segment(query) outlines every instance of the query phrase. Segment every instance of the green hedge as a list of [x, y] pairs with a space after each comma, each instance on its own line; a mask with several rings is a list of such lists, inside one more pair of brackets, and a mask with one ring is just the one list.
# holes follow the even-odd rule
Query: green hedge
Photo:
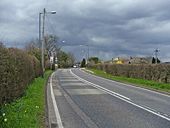
[[128, 64], [98, 64], [96, 65], [91, 65], [90, 68], [92, 68], [102, 70], [106, 72], [115, 76], [122, 76], [130, 78], [138, 78], [142, 79], [151, 80], [164, 83], [170, 83], [170, 65], [164, 64], [153, 64], [149, 65], [145, 64], [144, 65], [140, 64], [136, 65]]
[[9, 49], [2, 46], [0, 46], [0, 105], [13, 100], [19, 97], [24, 94], [24, 91], [28, 84], [36, 77], [40, 76], [41, 74], [40, 62], [33, 56], [29, 55], [25, 52], [21, 50], [12, 48], [9, 48]]

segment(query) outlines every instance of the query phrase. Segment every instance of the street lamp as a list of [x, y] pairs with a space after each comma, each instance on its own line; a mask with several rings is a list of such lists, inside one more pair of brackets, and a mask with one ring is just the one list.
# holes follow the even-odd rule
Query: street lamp
[[[44, 75], [44, 70], [45, 72], [44, 63], [44, 51], [45, 37], [45, 33], [44, 35], [45, 29], [45, 15], [48, 14], [56, 14], [56, 11], [46, 12], [46, 10], [44, 7], [43, 12], [39, 13], [39, 41], [42, 45], [41, 50], [41, 61], [42, 65], [43, 77]], [[41, 14], [43, 14], [43, 23], [42, 32], [43, 42], [41, 39]]]
[[50, 12], [46, 12], [52, 14], [56, 14], [56, 11], [52, 11]]

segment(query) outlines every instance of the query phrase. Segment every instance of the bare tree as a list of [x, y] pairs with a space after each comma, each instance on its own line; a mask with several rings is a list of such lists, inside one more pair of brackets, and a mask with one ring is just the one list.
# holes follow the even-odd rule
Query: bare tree
[[38, 44], [39, 42], [35, 40], [33, 40], [28, 43], [27, 44], [25, 47], [26, 52], [29, 54], [34, 55], [41, 63], [41, 50], [38, 46]]
[[51, 55], [52, 57], [52, 55], [55, 56], [57, 56], [55, 55], [59, 52], [60, 48], [58, 44], [58, 42], [59, 38], [55, 35], [47, 35], [45, 38], [45, 48], [49, 59]]

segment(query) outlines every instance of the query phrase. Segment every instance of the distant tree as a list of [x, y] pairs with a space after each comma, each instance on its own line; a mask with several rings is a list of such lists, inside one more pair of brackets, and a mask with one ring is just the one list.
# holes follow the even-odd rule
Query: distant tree
[[37, 47], [37, 45], [35, 41], [31, 41], [28, 43], [27, 44], [25, 47], [26, 52], [31, 55], [34, 55], [41, 63], [41, 49]]
[[[153, 56], [152, 60], [152, 64], [155, 64], [156, 62], [156, 60]], [[161, 62], [157, 57], [157, 63], [160, 63]]]
[[65, 67], [67, 58], [67, 54], [65, 52], [61, 51], [59, 51], [58, 55], [57, 53], [57, 58], [58, 66], [61, 68]]
[[89, 60], [90, 63], [95, 64], [99, 63], [99, 58], [97, 57], [90, 57]]
[[84, 57], [81, 63], [81, 67], [85, 67], [86, 65], [86, 61]]
[[[55, 65], [55, 59], [60, 50], [60, 48], [58, 44], [58, 42], [59, 38], [55, 35], [46, 35], [45, 37], [44, 52], [44, 57], [45, 63], [49, 69], [50, 64], [52, 69], [54, 66], [52, 65]], [[40, 43], [38, 39], [35, 40], [33, 40], [28, 43], [27, 44], [25, 48], [28, 53], [35, 56], [41, 63], [41, 41]], [[53, 64], [51, 64], [49, 60], [50, 60], [50, 56], [53, 56], [54, 60], [53, 59]]]
[[57, 59], [58, 63], [58, 66], [61, 68], [65, 68], [72, 67], [75, 61], [75, 58], [73, 54], [71, 53], [67, 53], [63, 51], [59, 51], [58, 55], [57, 53], [57, 57], [58, 61]]
[[75, 61], [75, 59], [74, 54], [70, 53], [68, 53], [68, 65], [72, 67], [74, 65]]
[[58, 44], [58, 42], [59, 38], [55, 35], [46, 35], [45, 38], [45, 47], [48, 58], [50, 58], [51, 55], [54, 54], [52, 55], [57, 55], [60, 50], [60, 48]]

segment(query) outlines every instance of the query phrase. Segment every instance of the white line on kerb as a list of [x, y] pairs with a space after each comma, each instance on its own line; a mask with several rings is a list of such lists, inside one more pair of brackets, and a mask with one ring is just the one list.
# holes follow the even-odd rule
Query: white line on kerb
[[160, 117], [169, 121], [170, 121], [170, 118], [169, 118], [165, 116], [155, 112], [147, 108], [134, 103], [130, 100], [129, 100], [126, 98], [122, 98], [122, 94], [121, 97], [114, 95], [114, 92], [111, 91], [98, 85], [97, 85], [86, 80], [81, 78], [72, 72], [70, 68], [71, 75], [72, 74], [73, 75], [78, 79], [88, 84], [89, 84], [94, 87], [108, 93], [109, 94], [114, 96], [124, 101], [137, 107], [149, 112]]
[[54, 72], [51, 76], [50, 80], [50, 84], [51, 96], [52, 100], [55, 113], [56, 118], [57, 120], [58, 128], [64, 128], [62, 124], [61, 118], [59, 112], [55, 98], [53, 91], [52, 84], [52, 78], [54, 74]]

